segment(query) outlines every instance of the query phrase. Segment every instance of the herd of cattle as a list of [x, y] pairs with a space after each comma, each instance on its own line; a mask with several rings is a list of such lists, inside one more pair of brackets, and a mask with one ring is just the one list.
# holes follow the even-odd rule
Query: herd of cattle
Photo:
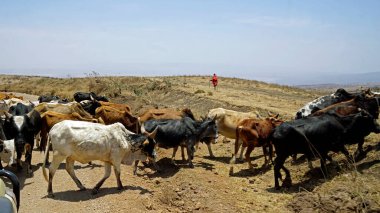
[[[291, 183], [290, 171], [283, 164], [290, 155], [295, 159], [297, 154], [304, 154], [312, 168], [311, 159], [319, 157], [322, 171], [326, 173], [326, 160], [333, 161], [328, 152], [342, 152], [351, 163], [363, 159], [366, 153], [363, 149], [364, 138], [372, 132], [380, 134], [380, 126], [376, 123], [379, 113], [379, 94], [368, 90], [355, 93], [351, 93], [339, 88], [335, 93], [321, 97], [307, 104], [298, 111], [294, 120], [286, 121], [281, 120], [278, 115], [269, 114], [267, 118], [252, 112], [239, 112], [220, 108], [210, 109], [207, 115], [197, 121], [189, 108], [181, 110], [164, 108], [160, 109], [150, 109], [137, 116], [133, 115], [130, 106], [111, 102], [105, 97], [90, 93], [78, 92], [74, 94], [74, 101], [62, 100], [56, 96], [40, 96], [36, 102], [24, 101], [22, 97], [13, 97], [9, 94], [0, 94], [0, 169], [4, 169], [1, 162], [16, 166], [20, 171], [22, 167], [21, 157], [24, 152], [27, 175], [32, 173], [31, 166], [32, 152], [35, 142], [40, 151], [45, 151], [42, 173], [48, 182], [48, 194], [53, 196], [52, 181], [56, 171], [62, 161], [66, 159], [66, 170], [81, 190], [86, 189], [74, 173], [74, 162], [88, 163], [94, 160], [104, 161], [105, 167], [105, 175], [93, 188], [92, 193], [97, 193], [102, 184], [110, 175], [112, 165], [116, 176], [118, 189], [122, 189], [120, 174], [120, 164], [134, 165], [134, 174], [136, 174], [139, 161], [153, 165], [158, 173], [160, 169], [156, 163], [155, 147], [173, 148], [172, 164], [178, 147], [181, 147], [183, 160], [185, 159], [184, 148], [186, 148], [189, 167], [193, 167], [192, 161], [199, 142], [207, 143], [210, 156], [214, 157], [211, 147], [211, 143], [216, 143], [219, 134], [235, 140], [235, 147], [230, 164], [230, 175], [234, 174], [233, 165], [241, 145], [240, 159], [242, 159], [244, 150], [247, 149], [244, 155], [250, 169], [254, 167], [249, 156], [255, 147], [262, 147], [266, 166], [270, 161], [274, 166], [275, 188], [280, 189], [279, 178], [282, 182], [282, 186], [289, 187]], [[352, 156], [346, 149], [346, 144], [358, 144], [357, 150]], [[48, 175], [44, 166], [49, 163], [49, 152], [52, 148], [53, 154]], [[285, 172], [286, 177], [282, 179], [281, 169]], [[277, 157], [272, 161], [273, 156]]]

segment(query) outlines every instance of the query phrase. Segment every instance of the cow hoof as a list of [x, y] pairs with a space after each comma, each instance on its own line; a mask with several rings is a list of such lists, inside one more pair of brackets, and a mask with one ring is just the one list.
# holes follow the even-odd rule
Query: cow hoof
[[123, 190], [124, 187], [122, 186], [118, 187], [117, 186], [117, 190], [120, 190], [118, 191]]
[[85, 191], [86, 189], [87, 188], [83, 187], [78, 190], [80, 191]]
[[229, 176], [233, 176], [234, 171], [233, 173], [233, 167], [230, 167], [229, 174]]
[[208, 156], [211, 158], [215, 158], [215, 156], [213, 155]]
[[51, 192], [52, 193], [48, 193], [47, 197], [52, 198], [54, 198], [55, 197], [53, 193]]
[[191, 168], [194, 168], [194, 165], [193, 164], [189, 164], [190, 169]]

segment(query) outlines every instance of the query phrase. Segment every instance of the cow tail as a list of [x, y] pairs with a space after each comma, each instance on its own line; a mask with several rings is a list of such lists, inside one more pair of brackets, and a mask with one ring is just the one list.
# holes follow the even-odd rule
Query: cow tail
[[321, 154], [318, 151], [315, 147], [310, 141], [304, 133], [300, 131], [295, 128], [292, 128], [303, 137], [304, 137], [304, 138], [309, 146], [311, 151], [315, 158], [317, 156], [320, 158], [322, 158]]
[[47, 144], [45, 148], [45, 156], [43, 160], [42, 171], [43, 171], [43, 175], [46, 181], [49, 182], [46, 170], [45, 165], [48, 159], [49, 149], [49, 141], [47, 141]]

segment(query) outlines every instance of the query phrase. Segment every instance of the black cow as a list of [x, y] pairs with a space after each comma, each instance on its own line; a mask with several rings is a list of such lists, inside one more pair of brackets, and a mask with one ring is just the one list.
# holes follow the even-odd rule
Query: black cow
[[327, 107], [333, 104], [349, 100], [360, 94], [361, 93], [349, 93], [345, 90], [341, 88], [336, 91], [336, 92], [329, 95], [323, 96], [316, 99], [308, 103], [297, 111], [295, 119], [299, 119], [307, 116], [317, 111]]
[[328, 113], [313, 117], [308, 117], [283, 123], [275, 129], [272, 135], [272, 141], [275, 147], [277, 156], [275, 160], [274, 172], [275, 182], [275, 188], [280, 189], [278, 179], [282, 177], [280, 171], [281, 167], [286, 172], [286, 177], [282, 184], [285, 186], [291, 186], [291, 179], [289, 170], [284, 167], [284, 163], [287, 158], [293, 154], [304, 153], [309, 160], [313, 157], [319, 157], [322, 170], [326, 175], [326, 168], [325, 163], [326, 159], [332, 160], [327, 155], [329, 151], [339, 152], [340, 151], [344, 153], [351, 162], [352, 159], [344, 145], [357, 143], [370, 133], [373, 132], [380, 132], [380, 128], [371, 115], [364, 111], [355, 114], [347, 116], [342, 116], [332, 113]]
[[40, 131], [41, 127], [41, 116], [37, 111], [33, 110], [27, 114], [18, 116], [14, 116], [8, 113], [6, 115], [6, 119], [4, 125], [4, 131], [7, 139], [14, 139], [17, 156], [17, 167], [20, 171], [22, 169], [21, 162], [21, 157], [25, 148], [25, 161], [27, 165], [27, 173], [30, 174], [31, 172], [31, 165], [32, 151], [34, 144], [34, 136]]
[[94, 116], [95, 114], [96, 109], [101, 106], [100, 102], [99, 102], [95, 99], [91, 99], [89, 100], [85, 100], [80, 102], [80, 106], [81, 105], [83, 109], [89, 113]]
[[59, 96], [51, 95], [42, 95], [41, 97], [40, 95], [38, 99], [39, 103], [46, 102], [56, 101], [60, 100], [60, 97]]
[[109, 102], [109, 100], [104, 96], [98, 96], [93, 92], [88, 93], [82, 92], [76, 92], [74, 95], [74, 100], [79, 103], [80, 102], [84, 100], [91, 100], [91, 97], [95, 99], [95, 100]]
[[31, 103], [30, 105], [26, 105], [22, 103], [18, 103], [15, 105], [10, 107], [8, 111], [10, 113], [13, 115], [24, 115], [32, 111], [35, 106]]
[[172, 160], [174, 160], [175, 154], [179, 146], [185, 146], [187, 150], [189, 166], [193, 168], [192, 160], [194, 156], [194, 145], [199, 141], [204, 138], [209, 137], [217, 138], [218, 134], [215, 119], [208, 119], [201, 121], [195, 121], [189, 117], [185, 117], [178, 120], [149, 120], [145, 122], [142, 126], [141, 131], [145, 133], [145, 128], [149, 133], [153, 130], [158, 126], [157, 133], [154, 140], [155, 140], [158, 146], [166, 149], [170, 148], [174, 148], [173, 151]]

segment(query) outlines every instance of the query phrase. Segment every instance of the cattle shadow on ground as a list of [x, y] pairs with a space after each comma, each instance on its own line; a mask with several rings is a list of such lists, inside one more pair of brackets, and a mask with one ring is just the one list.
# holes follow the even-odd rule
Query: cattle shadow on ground
[[[74, 170], [80, 169], [84, 169], [88, 168], [92, 169], [96, 168], [103, 167], [103, 165], [96, 164], [92, 162], [91, 164], [84, 164], [74, 165]], [[59, 170], [64, 169], [66, 169], [66, 163], [60, 163], [59, 167], [58, 168]], [[47, 169], [49, 166], [51, 165], [47, 166]]]
[[[156, 163], [159, 168], [159, 171], [155, 171], [157, 172], [151, 174], [147, 174], [149, 178], [161, 177], [162, 178], [168, 178], [173, 176], [181, 169], [179, 168], [188, 167], [187, 162], [188, 161], [181, 161], [182, 163], [186, 163], [184, 164], [178, 164], [179, 161], [175, 161], [176, 163], [176, 165], [173, 164], [170, 158], [163, 158], [156, 162]], [[150, 167], [153, 167], [151, 164]]]
[[100, 188], [98, 194], [93, 195], [92, 193], [92, 189], [88, 189], [83, 191], [77, 190], [71, 190], [60, 192], [56, 192], [54, 193], [54, 197], [50, 197], [47, 195], [44, 196], [43, 199], [47, 198], [50, 199], [63, 201], [74, 202], [89, 201], [87, 200], [97, 199], [97, 198], [112, 194], [119, 194], [126, 190], [139, 190], [140, 194], [144, 194], [148, 193], [152, 194], [153, 192], [139, 186], [124, 186], [123, 190], [118, 190], [117, 187], [110, 187]]
[[364, 170], [367, 170], [373, 166], [380, 163], [380, 160], [372, 160], [374, 161], [364, 162], [362, 163], [357, 165], [356, 167], [357, 171], [360, 171], [358, 172], [363, 173]]
[[[237, 172], [235, 172], [232, 174], [229, 175], [232, 177], [238, 177], [243, 178], [255, 176], [264, 174], [272, 169], [272, 166], [270, 165], [262, 165], [262, 166], [258, 168], [248, 169], [242, 169]], [[235, 169], [236, 171], [236, 168]]]
[[[21, 170], [19, 170], [15, 167], [8, 165], [5, 167], [3, 168], [13, 173], [17, 176], [20, 183], [20, 187], [21, 191], [26, 185], [33, 184], [31, 183], [26, 183], [25, 185], [26, 179], [31, 178], [34, 176], [34, 172], [36, 172], [39, 168], [40, 167], [37, 163], [37, 165], [32, 165], [32, 174], [28, 175], [26, 172], [26, 165], [27, 164], [23, 163], [23, 169]], [[8, 187], [12, 187], [11, 183], [7, 179], [3, 179], [7, 181], [4, 181]]]
[[[216, 157], [204, 156], [204, 158], [212, 161], [215, 161], [223, 163], [229, 164], [232, 157], [220, 156], [222, 157]], [[251, 161], [257, 160], [258, 159], [264, 157], [264, 155], [258, 155], [256, 156], [251, 156]], [[236, 157], [236, 164], [240, 164], [245, 163], [245, 160], [240, 160], [239, 156], [237, 159]]]
[[[328, 173], [329, 174], [323, 174], [322, 170], [319, 166], [309, 170], [305, 173], [302, 180], [298, 182], [294, 183], [294, 182], [290, 188], [281, 187], [281, 190], [276, 190], [273, 186], [272, 188], [268, 188], [267, 191], [273, 193], [297, 193], [303, 190], [309, 191], [313, 191], [315, 188], [328, 181], [333, 179], [336, 176], [340, 174], [345, 171], [345, 170], [350, 168], [350, 166], [346, 160], [343, 160], [336, 163], [330, 163], [326, 165]], [[281, 169], [281, 173], [283, 177], [284, 178], [285, 178], [285, 174]], [[274, 177], [273, 179], [273, 184], [274, 182]], [[294, 181], [295, 180], [293, 178], [292, 181]], [[280, 185], [282, 184], [280, 180]]]
[[[216, 157], [205, 156], [202, 158], [204, 158], [208, 160], [215, 161], [227, 164], [230, 162], [231, 158], [232, 157], [224, 157], [226, 156]], [[239, 162], [237, 163], [241, 163], [243, 162]]]
[[214, 164], [203, 162], [196, 162], [195, 164], [194, 162], [194, 167], [201, 167], [208, 171], [212, 171], [216, 168], [213, 166], [215, 166]]

